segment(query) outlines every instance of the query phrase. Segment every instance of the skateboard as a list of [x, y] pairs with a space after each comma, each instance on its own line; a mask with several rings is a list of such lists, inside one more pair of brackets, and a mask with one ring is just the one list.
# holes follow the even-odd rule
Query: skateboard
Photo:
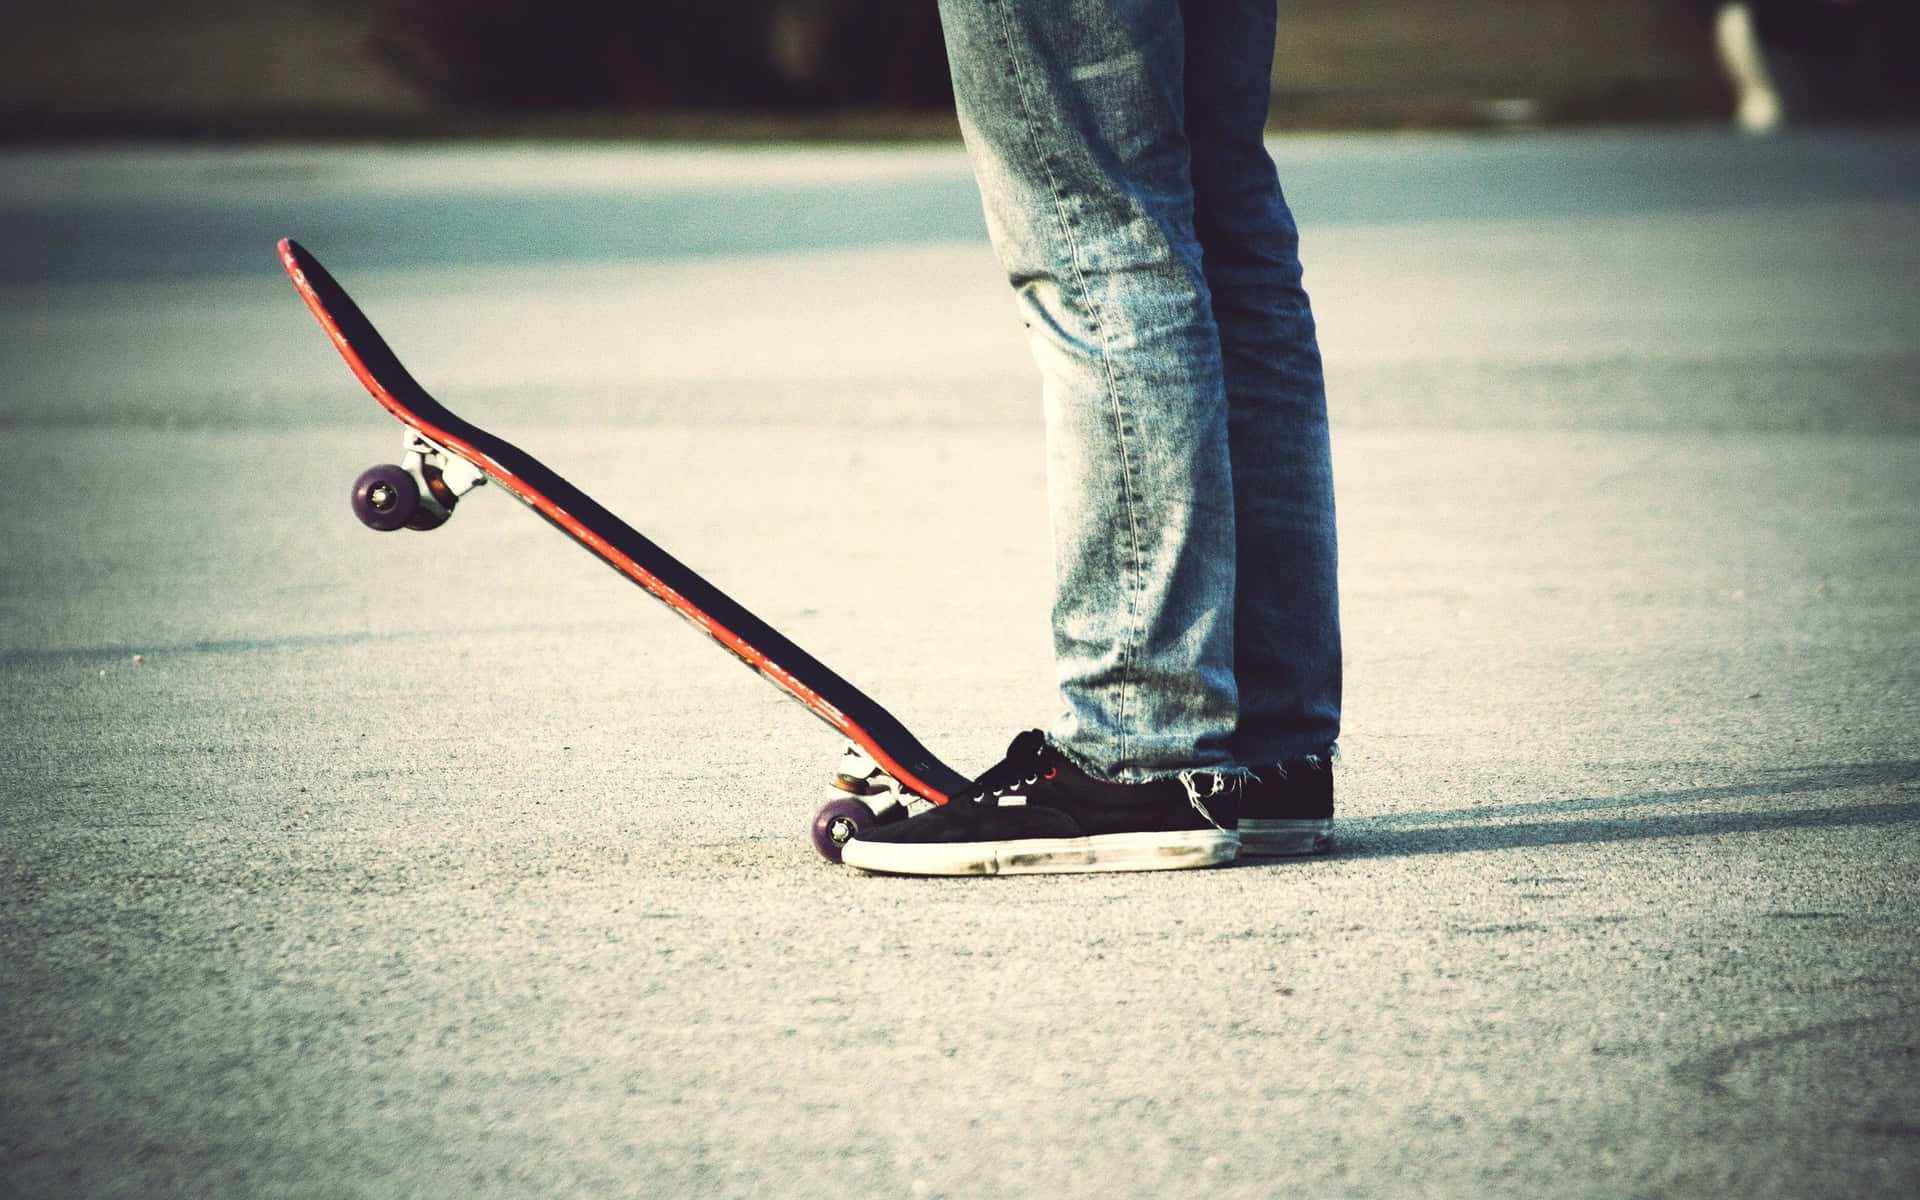
[[454, 414], [414, 380], [350, 296], [312, 254], [290, 238], [278, 245], [281, 262], [307, 305], [360, 382], [386, 410], [406, 427], [401, 462], [371, 467], [354, 482], [353, 513], [371, 529], [429, 531], [445, 523], [466, 495], [485, 482], [496, 485], [673, 611], [841, 734], [847, 744], [832, 779], [837, 794], [814, 815], [812, 841], [823, 856], [838, 863], [842, 845], [862, 831], [944, 802], [968, 783], [967, 778], [938, 759], [883, 707], [524, 450]]

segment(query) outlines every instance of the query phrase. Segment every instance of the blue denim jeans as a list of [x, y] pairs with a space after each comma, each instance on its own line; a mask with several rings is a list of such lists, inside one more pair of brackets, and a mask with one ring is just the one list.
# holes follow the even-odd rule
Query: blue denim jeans
[[1011, 281], [1042, 377], [1056, 583], [1053, 622], [1058, 681], [1065, 708], [1049, 733], [1057, 747], [1095, 776], [1128, 783], [1194, 768], [1254, 766], [1330, 750], [1338, 734], [1341, 678], [1333, 498], [1324, 386], [1312, 312], [1301, 282], [1297, 231], [1263, 141], [1276, 28], [1274, 0], [940, 0], [957, 105], [995, 249]]

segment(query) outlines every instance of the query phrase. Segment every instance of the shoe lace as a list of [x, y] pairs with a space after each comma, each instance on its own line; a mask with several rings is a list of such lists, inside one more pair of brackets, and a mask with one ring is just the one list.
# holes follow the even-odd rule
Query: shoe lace
[[981, 803], [1017, 789], [1031, 786], [1051, 771], [1050, 748], [1042, 731], [1034, 730], [1022, 733], [1013, 740], [1002, 760], [977, 777], [967, 788], [952, 797], [951, 802]]
[[[1212, 772], [1183, 771], [1177, 777], [1186, 792], [1189, 804], [1205, 820], [1217, 830], [1226, 831], [1206, 805], [1207, 800], [1226, 796], [1239, 783], [1225, 775]], [[1203, 793], [1200, 782], [1203, 777], [1207, 782], [1207, 788]]]

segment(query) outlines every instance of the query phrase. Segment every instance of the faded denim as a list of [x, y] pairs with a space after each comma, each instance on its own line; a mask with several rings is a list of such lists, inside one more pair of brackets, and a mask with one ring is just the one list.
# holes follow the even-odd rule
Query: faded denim
[[959, 113], [995, 248], [1013, 286], [1042, 377], [1056, 583], [1053, 623], [1059, 688], [1066, 709], [1049, 731], [1053, 743], [1094, 776], [1127, 783], [1193, 768], [1254, 767], [1330, 750], [1338, 734], [1341, 680], [1332, 483], [1323, 377], [1311, 308], [1301, 284], [1297, 232], [1263, 141], [1276, 25], [1273, 0], [940, 0]]

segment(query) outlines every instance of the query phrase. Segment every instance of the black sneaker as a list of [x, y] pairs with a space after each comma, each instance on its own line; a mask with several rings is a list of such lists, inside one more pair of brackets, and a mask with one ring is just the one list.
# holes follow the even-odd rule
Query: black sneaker
[[1156, 870], [1208, 866], [1232, 861], [1239, 847], [1231, 809], [1235, 780], [1206, 770], [1139, 784], [1114, 784], [1090, 778], [1049, 745], [1044, 735], [1035, 730], [1015, 738], [1005, 759], [944, 805], [903, 821], [870, 829], [844, 845], [842, 862], [866, 871], [910, 875], [962, 875]]
[[1331, 850], [1334, 814], [1332, 757], [1310, 756], [1253, 770], [1242, 786], [1238, 826], [1243, 856], [1266, 857], [1323, 854]]

